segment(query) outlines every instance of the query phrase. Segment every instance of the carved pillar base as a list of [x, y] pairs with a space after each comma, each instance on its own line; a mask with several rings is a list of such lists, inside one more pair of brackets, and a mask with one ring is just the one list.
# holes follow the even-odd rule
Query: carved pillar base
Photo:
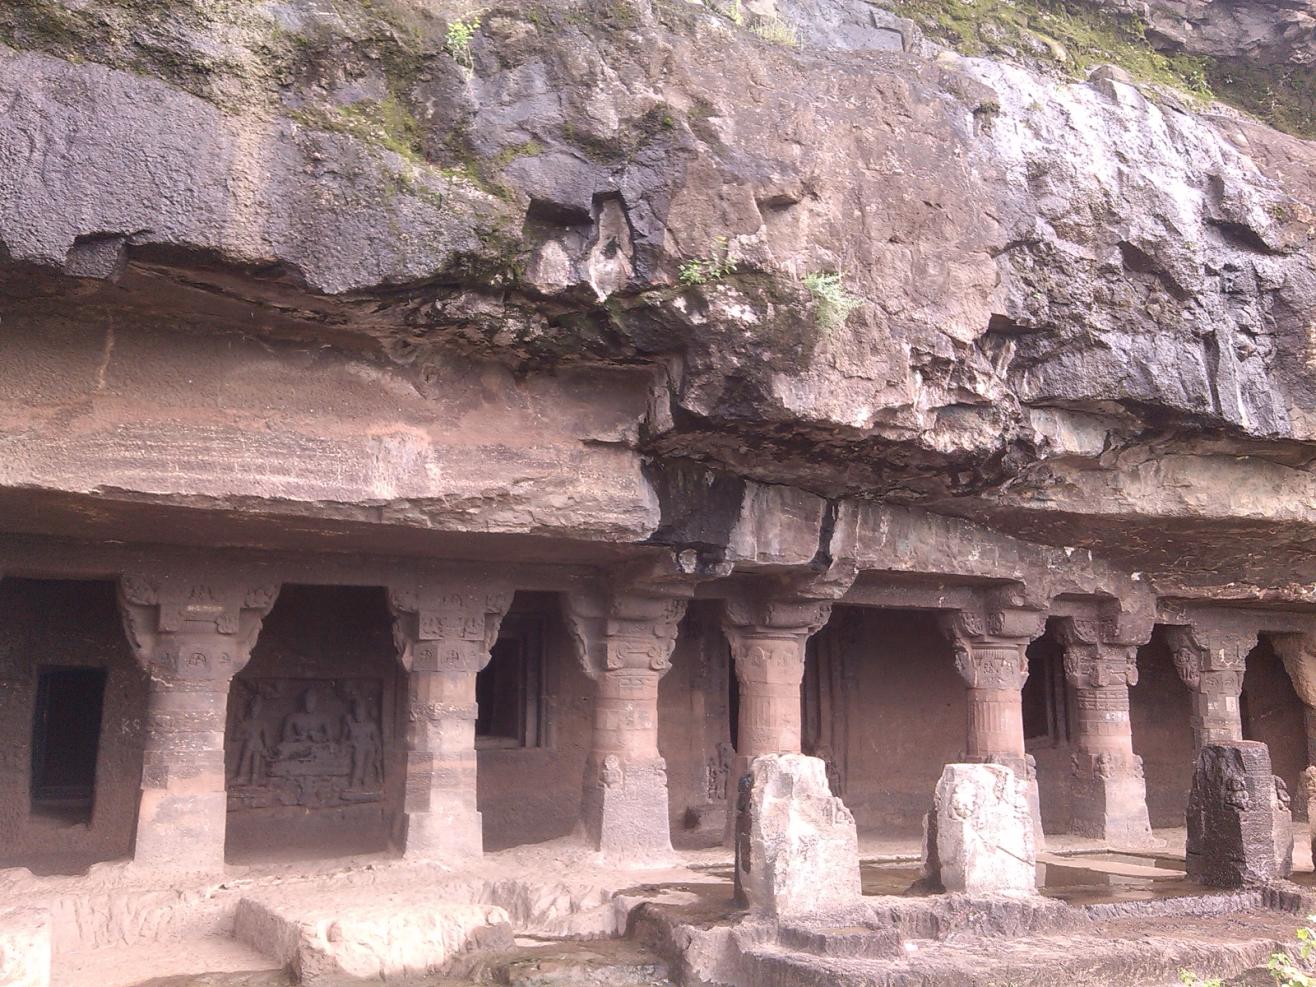
[[583, 795], [581, 822], [586, 838], [595, 849], [610, 857], [641, 859], [663, 859], [672, 856], [666, 766], [662, 757], [626, 757], [613, 753], [603, 754], [592, 752], [588, 761]]
[[476, 675], [488, 664], [501, 622], [514, 596], [510, 587], [491, 582], [472, 585], [471, 580], [454, 575], [450, 580], [436, 579], [434, 583], [390, 586], [389, 605], [394, 617], [394, 637], [402, 664], [408, 671], [408, 718], [403, 835], [403, 856], [415, 860], [450, 860], [456, 857], [478, 855], [483, 851], [482, 820], [477, 808], [477, 764], [475, 748]]
[[1153, 842], [1146, 799], [1146, 788], [1141, 759], [1135, 755], [1117, 758], [1107, 754], [1094, 755], [1081, 752], [1074, 754], [1073, 767], [1075, 784], [1072, 793], [1071, 831], [1077, 835], [1103, 840], [1119, 847], [1138, 848], [1151, 846]]

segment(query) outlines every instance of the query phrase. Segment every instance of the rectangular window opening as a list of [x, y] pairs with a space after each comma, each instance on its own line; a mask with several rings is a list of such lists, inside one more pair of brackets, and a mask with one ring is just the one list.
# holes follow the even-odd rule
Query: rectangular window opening
[[47, 666], [39, 670], [32, 743], [31, 801], [34, 814], [54, 816], [68, 822], [89, 822], [92, 814], [106, 678], [106, 670], [99, 668]]

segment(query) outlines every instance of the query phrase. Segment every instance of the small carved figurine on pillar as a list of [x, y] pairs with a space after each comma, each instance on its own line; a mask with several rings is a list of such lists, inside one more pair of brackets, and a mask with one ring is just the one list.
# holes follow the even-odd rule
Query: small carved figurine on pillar
[[982, 610], [964, 610], [946, 613], [941, 617], [941, 627], [954, 648], [956, 668], [968, 687], [968, 713], [966, 755], [967, 762], [1000, 764], [1012, 769], [1025, 786], [1038, 847], [1043, 841], [1035, 766], [1025, 750], [1021, 691], [1028, 675], [1027, 646], [1045, 631], [1045, 615], [1036, 610], [1002, 605], [990, 598]]
[[574, 591], [564, 595], [566, 617], [580, 662], [597, 687], [593, 741], [585, 772], [581, 823], [591, 847], [614, 860], [632, 862], [666, 859], [671, 853], [666, 765], [657, 748], [658, 682], [667, 670], [692, 584], [677, 582], [644, 585], [617, 580], [612, 587]]
[[1142, 761], [1133, 751], [1130, 712], [1129, 688], [1138, 682], [1137, 647], [1151, 638], [1151, 620], [1135, 621], [1114, 616], [1103, 620], [1062, 617], [1057, 622], [1058, 635], [1064, 649], [1064, 669], [1075, 696], [1077, 734], [1075, 742], [1071, 828], [1074, 833], [1129, 847], [1151, 846], [1152, 839]]
[[[454, 854], [479, 855], [483, 849], [481, 817], [476, 804], [476, 675], [489, 663], [501, 622], [513, 598], [511, 586], [491, 581], [473, 582], [455, 575], [450, 579], [435, 579], [432, 583], [389, 587], [388, 599], [394, 618], [394, 638], [401, 661], [408, 674], [408, 717], [404, 811], [406, 819], [404, 855], [409, 858], [430, 860], [447, 859]], [[363, 763], [352, 768], [368, 771], [372, 760], [367, 752]]]
[[181, 573], [124, 574], [119, 585], [119, 604], [126, 634], [139, 663], [150, 673], [150, 691], [134, 864], [157, 867], [215, 870], [223, 866], [226, 814], [224, 742], [229, 690], [233, 676], [246, 665], [265, 616], [274, 603], [279, 587], [233, 576], [209, 578]]

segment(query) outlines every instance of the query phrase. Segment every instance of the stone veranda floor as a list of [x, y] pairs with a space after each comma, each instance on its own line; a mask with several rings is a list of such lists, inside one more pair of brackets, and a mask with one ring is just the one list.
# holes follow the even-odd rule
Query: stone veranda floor
[[[102, 864], [81, 877], [34, 877], [22, 870], [0, 871], [0, 904], [46, 905], [54, 914], [56, 937], [53, 987], [272, 987], [292, 982], [279, 960], [233, 938], [233, 915], [243, 899], [271, 901], [294, 912], [338, 899], [356, 906], [376, 903], [403, 912], [433, 908], [435, 902], [503, 906], [518, 934], [514, 945], [458, 962], [461, 976], [406, 980], [427, 986], [496, 983], [534, 987], [675, 983], [681, 974], [671, 943], [690, 940], [689, 929], [727, 929], [739, 919], [730, 899], [730, 852], [722, 848], [678, 852], [670, 867], [628, 870], [602, 866], [580, 844], [564, 840], [489, 854], [477, 869], [421, 868], [381, 854], [331, 861], [270, 860], [231, 867], [219, 882], [178, 876], [163, 882], [123, 864]], [[1290, 912], [1204, 893], [1173, 874], [1183, 853], [1184, 829], [1157, 831], [1165, 845], [1150, 856], [1113, 853], [1096, 841], [1051, 834], [1040, 861], [1050, 873], [1043, 897], [1103, 910], [1081, 925], [995, 914], [981, 927], [942, 915], [946, 935], [907, 935], [902, 956], [877, 959], [817, 955], [750, 940], [736, 946], [746, 967], [736, 985], [953, 984], [1175, 983], [1179, 967], [1233, 974], [1263, 960], [1276, 945], [1290, 940], [1305, 904]], [[946, 896], [919, 899], [909, 889], [918, 875], [919, 842], [861, 835], [866, 903], [885, 909], [928, 908]], [[1316, 893], [1307, 824], [1297, 823], [1294, 884]], [[1036, 979], [1046, 970], [1067, 980]]]

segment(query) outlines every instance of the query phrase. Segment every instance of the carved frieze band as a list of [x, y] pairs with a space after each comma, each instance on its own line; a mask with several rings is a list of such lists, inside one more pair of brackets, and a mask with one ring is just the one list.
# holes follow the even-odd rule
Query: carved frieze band
[[118, 588], [119, 607], [127, 639], [138, 661], [151, 672], [183, 681], [226, 681], [247, 663], [264, 619], [275, 602], [279, 587], [275, 584], [233, 577], [207, 578], [182, 574], [162, 575], [131, 573], [121, 576]]

